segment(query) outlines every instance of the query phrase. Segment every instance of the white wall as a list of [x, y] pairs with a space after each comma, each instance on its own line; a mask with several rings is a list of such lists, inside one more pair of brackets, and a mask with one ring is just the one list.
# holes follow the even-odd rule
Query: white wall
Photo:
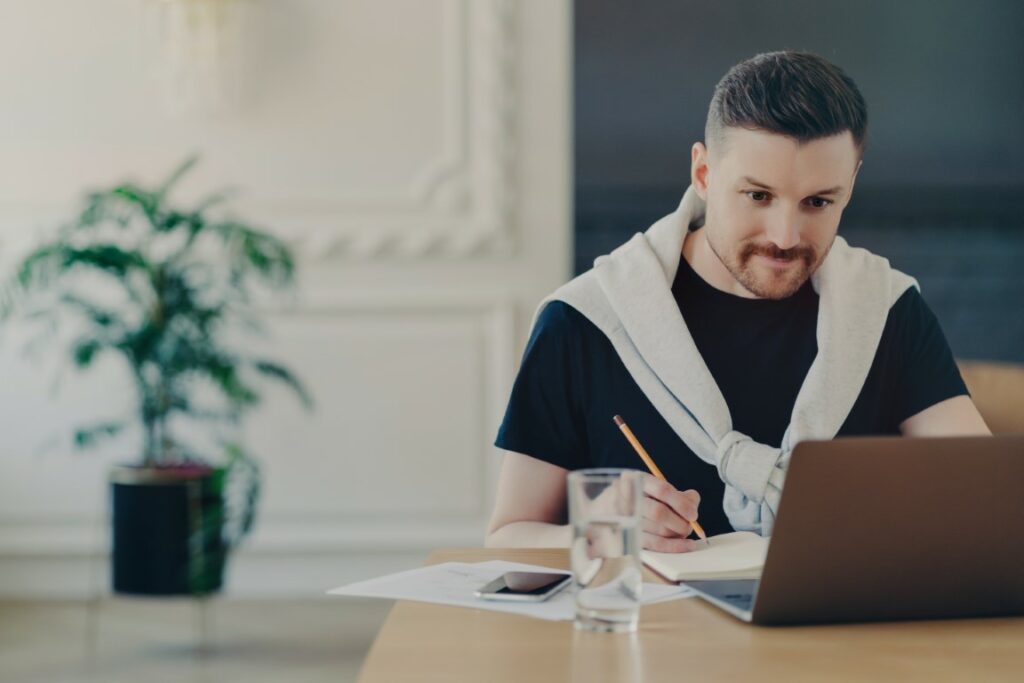
[[[151, 0], [38, 0], [0, 5], [0, 262], [6, 263], [55, 223], [72, 216], [82, 191], [130, 177], [154, 183], [191, 151], [201, 152], [204, 161], [182, 189], [184, 198], [226, 185], [239, 187], [238, 213], [291, 239], [300, 256], [301, 293], [297, 301], [268, 305], [273, 337], [260, 343], [304, 377], [318, 405], [307, 415], [283, 392], [267, 391], [268, 403], [248, 426], [248, 443], [263, 459], [266, 493], [257, 532], [232, 564], [229, 593], [250, 595], [317, 594], [328, 586], [420, 563], [432, 548], [481, 544], [499, 459], [491, 446], [534, 307], [543, 295], [568, 277], [570, 257], [570, 8], [565, 0], [244, 0], [242, 98], [228, 111], [184, 117], [168, 115], [153, 77], [155, 48]], [[130, 440], [94, 453], [72, 453], [64, 444], [73, 424], [130, 406], [130, 386], [113, 363], [65, 380], [58, 395], [50, 394], [52, 356], [32, 363], [19, 352], [20, 329], [6, 329], [0, 339], [0, 594], [82, 596], [105, 577], [104, 477], [109, 463], [132, 457]]]

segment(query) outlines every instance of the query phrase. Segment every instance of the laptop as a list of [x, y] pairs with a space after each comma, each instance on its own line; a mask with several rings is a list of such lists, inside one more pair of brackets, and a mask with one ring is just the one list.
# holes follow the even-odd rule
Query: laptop
[[1024, 434], [986, 437], [910, 438], [848, 438], [800, 443], [793, 451], [763, 570], [759, 579], [685, 581], [699, 596], [746, 622], [769, 625], [1024, 615]]

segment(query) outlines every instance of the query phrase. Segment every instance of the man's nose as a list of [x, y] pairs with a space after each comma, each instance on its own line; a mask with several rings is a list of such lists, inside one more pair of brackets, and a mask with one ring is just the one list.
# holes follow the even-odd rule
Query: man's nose
[[800, 244], [800, 235], [797, 218], [789, 210], [779, 209], [771, 218], [765, 228], [766, 238], [779, 249], [790, 249]]

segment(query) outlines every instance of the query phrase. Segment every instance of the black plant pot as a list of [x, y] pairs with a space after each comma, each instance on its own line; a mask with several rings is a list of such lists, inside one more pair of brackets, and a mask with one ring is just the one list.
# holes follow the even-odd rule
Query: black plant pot
[[222, 585], [227, 549], [223, 535], [224, 513], [224, 469], [198, 466], [154, 468], [118, 465], [110, 473], [113, 518], [112, 587], [115, 593], [142, 595], [205, 595], [219, 591]]

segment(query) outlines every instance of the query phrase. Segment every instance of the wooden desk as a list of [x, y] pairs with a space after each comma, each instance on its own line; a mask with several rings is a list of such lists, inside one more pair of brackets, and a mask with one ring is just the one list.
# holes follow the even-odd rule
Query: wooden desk
[[[552, 622], [496, 612], [413, 602], [397, 602], [370, 650], [359, 679], [363, 683], [394, 683], [403, 681], [486, 682], [517, 681], [571, 683], [722, 680], [759, 682], [771, 680], [812, 681], [824, 680], [1024, 680], [1024, 618], [910, 622], [804, 627], [757, 627], [746, 625], [698, 599], [690, 598], [642, 607], [637, 634], [606, 634], [575, 631], [571, 622]], [[568, 551], [557, 549], [468, 549], [435, 551], [427, 563], [501, 559], [568, 569]], [[645, 580], [660, 581], [649, 572]]]

